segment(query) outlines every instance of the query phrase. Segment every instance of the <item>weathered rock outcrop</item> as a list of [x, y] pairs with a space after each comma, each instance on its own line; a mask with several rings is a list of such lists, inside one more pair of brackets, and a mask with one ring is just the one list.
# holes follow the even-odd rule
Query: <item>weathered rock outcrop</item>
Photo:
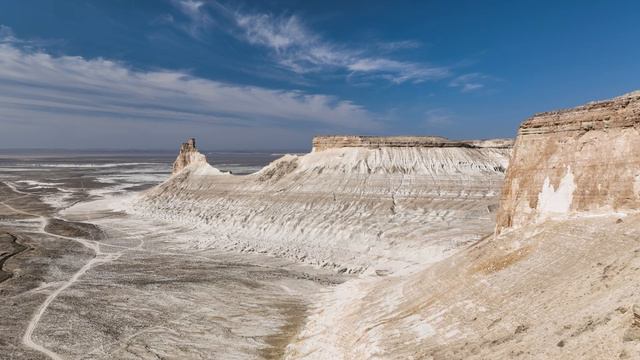
[[446, 147], [467, 148], [511, 148], [513, 145], [513, 139], [502, 139], [480, 140], [460, 141], [450, 140], [444, 137], [430, 136], [316, 136], [313, 140], [313, 151], [322, 151], [327, 149], [336, 148], [352, 147], [361, 148], [369, 148], [374, 149], [386, 147], [391, 148], [423, 148], [427, 147], [442, 148]]
[[[615, 99], [590, 104], [574, 109], [536, 115], [521, 126], [507, 174], [498, 221], [497, 236], [488, 237], [449, 257], [409, 274], [362, 278], [342, 284], [319, 305], [301, 332], [288, 348], [288, 359], [561, 359], [640, 359], [640, 310], [638, 306], [640, 259], [640, 218], [638, 193], [640, 189], [638, 155], [640, 148], [640, 93], [635, 92]], [[464, 220], [450, 225], [464, 227]]]
[[197, 151], [195, 140], [194, 138], [191, 138], [186, 142], [180, 145], [180, 151], [173, 165], [172, 173], [176, 174], [191, 164], [205, 164], [207, 163], [205, 155], [204, 155]]
[[501, 208], [498, 214], [496, 232], [500, 232], [503, 228], [517, 227], [551, 218], [559, 218], [582, 212], [605, 213], [640, 209], [640, 92], [634, 92], [614, 99], [592, 103], [572, 109], [538, 114], [523, 123], [520, 128], [502, 193]]
[[463, 246], [491, 232], [499, 191], [511, 150], [504, 146], [488, 147], [472, 146], [467, 143], [455, 146], [445, 139], [437, 140], [447, 146], [435, 146], [430, 139], [415, 137], [413, 142], [400, 147], [395, 139], [375, 138], [376, 147], [363, 146], [331, 147], [302, 156], [287, 155], [277, 160], [257, 173], [245, 176], [221, 175], [208, 165], [188, 167], [158, 187], [147, 192], [136, 208], [142, 213], [158, 218], [211, 228], [211, 238], [194, 240], [194, 246], [265, 252], [314, 264], [357, 272], [369, 268], [392, 270], [415, 264], [435, 261], [454, 252]]

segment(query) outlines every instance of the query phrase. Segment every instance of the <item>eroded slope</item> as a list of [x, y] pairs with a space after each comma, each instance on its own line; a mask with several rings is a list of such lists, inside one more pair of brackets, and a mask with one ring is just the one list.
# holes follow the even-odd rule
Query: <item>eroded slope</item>
[[486, 240], [407, 278], [398, 276], [352, 282], [340, 286], [336, 296], [322, 304], [296, 342], [290, 346], [289, 358], [326, 359], [412, 359], [610, 359], [627, 356], [634, 359], [639, 353], [640, 336], [635, 336], [633, 306], [638, 302], [640, 267], [640, 217], [634, 215], [617, 224], [617, 218], [579, 219], [522, 228], [496, 240]]
[[589, 359], [640, 358], [640, 285], [637, 280], [640, 273], [640, 218], [634, 186], [639, 169], [634, 157], [640, 147], [640, 135], [637, 131], [639, 93], [564, 111], [544, 114], [522, 124], [508, 173], [498, 223], [499, 236], [487, 238], [450, 257], [407, 276], [371, 277], [343, 284], [320, 305], [297, 340], [289, 346], [289, 358], [331, 359]]
[[356, 146], [328, 148], [302, 156], [285, 156], [255, 174], [244, 176], [221, 174], [206, 164], [189, 166], [158, 187], [148, 192], [136, 207], [137, 211], [148, 216], [200, 226], [209, 230], [211, 236], [194, 241], [194, 247], [203, 248], [211, 247], [247, 251], [265, 252], [314, 264], [355, 272], [369, 268], [384, 272], [439, 260], [465, 244], [475, 241], [492, 231], [492, 220], [510, 149], [500, 142], [500, 146], [489, 145], [482, 147], [469, 143], [463, 146], [385, 146], [374, 148]]

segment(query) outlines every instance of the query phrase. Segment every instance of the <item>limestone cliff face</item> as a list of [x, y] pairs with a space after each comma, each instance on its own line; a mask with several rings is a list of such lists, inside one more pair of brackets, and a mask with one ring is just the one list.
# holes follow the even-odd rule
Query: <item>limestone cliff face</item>
[[501, 207], [497, 216], [497, 234], [504, 228], [516, 227], [550, 218], [560, 218], [583, 212], [603, 212], [622, 211], [640, 208], [640, 92], [634, 92], [614, 99], [592, 103], [572, 109], [538, 114], [523, 123], [520, 127], [502, 192]]
[[459, 146], [450, 146], [450, 141], [442, 138], [436, 139], [447, 146], [434, 146], [431, 138], [413, 138], [403, 146], [394, 138], [343, 137], [358, 142], [376, 143], [375, 147], [365, 146], [325, 146], [315, 141], [322, 149], [302, 156], [286, 155], [254, 174], [244, 176], [224, 175], [207, 165], [189, 166], [159, 186], [147, 192], [136, 207], [141, 213], [160, 219], [201, 226], [212, 231], [211, 238], [194, 240], [194, 246], [264, 252], [313, 264], [356, 272], [371, 268], [389, 270], [438, 260], [491, 232], [500, 189], [511, 150], [501, 146], [489, 147], [501, 142], [478, 142], [482, 147], [466, 143]]
[[313, 140], [313, 152], [323, 151], [328, 149], [350, 147], [375, 149], [380, 148], [441, 148], [445, 147], [466, 148], [511, 148], [513, 144], [513, 139], [507, 139], [477, 140], [463, 141], [454, 141], [443, 137], [431, 136], [316, 136]]
[[205, 155], [199, 153], [196, 147], [195, 141], [194, 137], [185, 142], [186, 143], [181, 144], [180, 151], [178, 156], [173, 164], [172, 174], [176, 174], [183, 170], [184, 168], [193, 163], [200, 163], [205, 164], [207, 163]]
[[[638, 358], [640, 349], [637, 302], [640, 284], [636, 279], [640, 260], [640, 212], [634, 213], [640, 206], [640, 133], [640, 93], [636, 92], [614, 99], [590, 104], [569, 110], [539, 114], [522, 124], [509, 165], [502, 193], [497, 229], [501, 234], [476, 243], [445, 259], [408, 274], [392, 274], [381, 278], [365, 277], [342, 284], [326, 297], [307, 320], [303, 329], [287, 349], [286, 359], [515, 359], [595, 359]], [[475, 214], [458, 212], [449, 227], [467, 227]], [[468, 189], [472, 182], [461, 183], [458, 189]], [[561, 221], [541, 221], [548, 218], [566, 218]], [[426, 218], [422, 227], [427, 228], [432, 225]], [[623, 220], [617, 212], [629, 212]], [[441, 233], [443, 239], [451, 234]]]

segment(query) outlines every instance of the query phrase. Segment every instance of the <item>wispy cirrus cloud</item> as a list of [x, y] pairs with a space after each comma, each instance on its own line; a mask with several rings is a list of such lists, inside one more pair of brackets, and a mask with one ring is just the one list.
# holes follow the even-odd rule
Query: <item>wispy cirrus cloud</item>
[[447, 80], [450, 87], [459, 88], [462, 93], [477, 91], [485, 87], [484, 81], [491, 77], [478, 73], [455, 75], [455, 69], [461, 65], [435, 65], [422, 61], [399, 59], [393, 54], [401, 51], [420, 48], [424, 43], [416, 40], [379, 41], [367, 46], [356, 46], [329, 40], [311, 29], [296, 15], [275, 15], [267, 13], [249, 13], [233, 9], [216, 1], [182, 0], [171, 0], [172, 4], [190, 19], [188, 23], [179, 25], [196, 38], [214, 23], [214, 16], [217, 20], [225, 19], [218, 24], [226, 31], [247, 43], [267, 49], [270, 53], [271, 57], [279, 67], [300, 75], [309, 74], [320, 74], [333, 76], [340, 75], [357, 82], [368, 83], [372, 80], [384, 80], [394, 84], [412, 83], [416, 84], [430, 81]]
[[449, 82], [449, 87], [457, 88], [464, 93], [476, 91], [484, 88], [485, 86], [484, 82], [490, 79], [490, 77], [484, 74], [478, 73], [471, 73], [462, 75], [456, 77]]
[[[345, 71], [353, 75], [370, 75], [398, 84], [406, 82], [418, 83], [431, 80], [443, 79], [450, 75], [450, 69], [442, 66], [433, 66], [429, 64], [391, 59], [373, 55], [366, 49], [352, 48], [326, 40], [319, 35], [308, 29], [297, 16], [275, 16], [267, 14], [247, 14], [235, 12], [233, 16], [236, 24], [242, 31], [245, 40], [252, 44], [259, 45], [270, 49], [275, 60], [281, 65], [297, 73], [310, 73], [330, 70]], [[417, 46], [415, 42], [389, 44], [397, 49], [402, 47]]]
[[289, 129], [299, 127], [336, 130], [380, 128], [379, 124], [367, 109], [350, 101], [323, 94], [313, 94], [292, 90], [282, 90], [232, 84], [196, 77], [184, 72], [169, 70], [145, 71], [133, 69], [122, 63], [100, 58], [88, 59], [77, 56], [53, 56], [45, 52], [22, 47], [11, 42], [0, 42], [0, 124], [18, 123], [23, 124], [38, 124], [43, 130], [72, 122], [76, 125], [118, 122], [156, 124], [173, 124], [176, 128], [188, 124], [200, 124], [215, 127], [241, 127], [247, 129]]
[[175, 18], [172, 15], [168, 14], [160, 20], [172, 24], [195, 38], [200, 39], [203, 32], [214, 24], [214, 20], [213, 19], [205, 8], [207, 3], [203, 1], [193, 0], [171, 0], [171, 3], [180, 11], [182, 15], [186, 16], [188, 20], [187, 22], [176, 22]]

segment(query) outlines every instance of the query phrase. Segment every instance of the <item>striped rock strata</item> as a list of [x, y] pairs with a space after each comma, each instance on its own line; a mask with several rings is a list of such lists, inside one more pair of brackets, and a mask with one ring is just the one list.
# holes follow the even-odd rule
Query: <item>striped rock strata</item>
[[538, 114], [523, 123], [520, 128], [502, 193], [501, 208], [497, 217], [497, 233], [506, 228], [516, 227], [553, 218], [561, 218], [581, 213], [604, 214], [614, 212], [622, 212], [640, 208], [640, 95], [639, 91], [608, 100], [596, 102], [571, 109]]
[[464, 245], [492, 232], [495, 210], [510, 151], [501, 141], [497, 147], [477, 147], [469, 143], [453, 146], [445, 139], [447, 146], [433, 146], [431, 138], [399, 143], [396, 138], [376, 138], [378, 146], [332, 146], [302, 156], [286, 155], [254, 174], [243, 176], [223, 174], [204, 162], [186, 166], [166, 182], [145, 194], [136, 208], [140, 213], [160, 219], [201, 226], [211, 231], [211, 238], [194, 240], [193, 247], [262, 252], [350, 272], [361, 272], [368, 268], [384, 271], [435, 261], [451, 254]]
[[498, 217], [498, 236], [489, 237], [434, 264], [427, 264], [415, 272], [379, 277], [369, 276], [342, 284], [321, 303], [310, 317], [304, 329], [288, 347], [287, 359], [463, 359], [467, 360], [554, 359], [640, 359], [640, 282], [640, 220], [638, 190], [640, 136], [638, 132], [640, 93], [636, 92], [611, 100], [594, 103], [574, 109], [536, 115], [522, 125], [508, 170]]

